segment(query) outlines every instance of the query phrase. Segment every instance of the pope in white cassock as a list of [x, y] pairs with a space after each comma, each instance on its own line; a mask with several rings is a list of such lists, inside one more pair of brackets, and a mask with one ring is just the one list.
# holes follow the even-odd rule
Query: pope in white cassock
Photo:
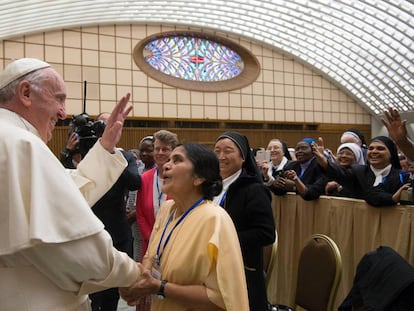
[[65, 107], [66, 92], [63, 79], [48, 63], [35, 59], [24, 58], [11, 62], [0, 75], [0, 277], [0, 310], [24, 311], [29, 310], [51, 311], [66, 310], [91, 310], [87, 294], [111, 287], [129, 287], [142, 275], [139, 266], [124, 253], [119, 252], [113, 248], [111, 238], [100, 221], [93, 213], [90, 208], [114, 183], [127, 165], [122, 155], [115, 147], [121, 135], [123, 122], [132, 108], [127, 106], [130, 95], [126, 95], [118, 102], [107, 124], [104, 134], [79, 165], [76, 171], [68, 173], [46, 145], [58, 120], [66, 118]]

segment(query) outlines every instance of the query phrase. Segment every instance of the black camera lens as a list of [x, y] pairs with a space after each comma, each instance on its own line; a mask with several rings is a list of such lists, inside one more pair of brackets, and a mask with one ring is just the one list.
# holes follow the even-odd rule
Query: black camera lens
[[101, 137], [105, 129], [106, 124], [105, 122], [101, 120], [96, 120], [92, 125], [92, 127], [94, 131], [96, 136]]

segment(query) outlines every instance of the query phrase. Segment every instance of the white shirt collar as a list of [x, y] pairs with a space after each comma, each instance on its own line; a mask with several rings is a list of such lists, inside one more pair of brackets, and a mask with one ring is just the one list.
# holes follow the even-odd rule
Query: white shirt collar
[[389, 165], [382, 169], [377, 169], [370, 165], [370, 167], [374, 174], [376, 178], [373, 185], [374, 187], [381, 183], [383, 179], [383, 177], [387, 176], [390, 173], [392, 166], [390, 163]]
[[229, 187], [240, 175], [242, 171], [242, 168], [232, 175], [228, 177], [223, 180], [223, 189], [221, 193], [218, 196], [214, 197], [213, 202], [217, 204], [220, 204], [224, 195], [225, 195]]

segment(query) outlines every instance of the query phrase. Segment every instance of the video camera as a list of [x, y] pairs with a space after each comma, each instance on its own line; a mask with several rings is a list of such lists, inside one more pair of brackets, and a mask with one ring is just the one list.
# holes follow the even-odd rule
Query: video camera
[[102, 135], [105, 128], [105, 122], [101, 120], [94, 121], [89, 118], [88, 114], [83, 113], [78, 115], [74, 115], [70, 124], [71, 128], [70, 134], [74, 132], [78, 135], [79, 141], [75, 151], [80, 153], [83, 158], [90, 149]]
[[86, 81], [84, 81], [84, 100], [83, 113], [76, 115], [74, 115], [70, 123], [71, 131], [70, 129], [69, 137], [74, 131], [78, 136], [79, 142], [74, 152], [80, 152], [82, 159], [102, 135], [104, 131], [105, 127], [105, 122], [101, 120], [94, 120], [90, 119], [88, 114], [85, 112], [86, 104]]

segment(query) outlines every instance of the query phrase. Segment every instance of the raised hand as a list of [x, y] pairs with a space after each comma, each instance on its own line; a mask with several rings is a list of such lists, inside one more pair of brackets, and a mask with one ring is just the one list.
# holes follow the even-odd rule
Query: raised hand
[[323, 152], [324, 148], [323, 144], [323, 140], [320, 136], [318, 139], [318, 140], [320, 144], [312, 143], [311, 145], [312, 151], [319, 164], [322, 168], [326, 169], [328, 165], [328, 161], [326, 157], [324, 156]]
[[406, 125], [407, 120], [402, 120], [401, 116], [398, 110], [394, 108], [389, 108], [388, 111], [384, 111], [384, 117], [381, 118], [381, 121], [387, 129], [390, 136], [398, 146], [400, 149], [411, 161], [414, 160], [414, 143], [408, 135]]
[[74, 132], [72, 132], [66, 144], [66, 149], [73, 151], [75, 150], [78, 143], [79, 143], [79, 139], [78, 134], [77, 134]]
[[122, 130], [124, 122], [126, 118], [132, 109], [132, 105], [126, 106], [130, 98], [130, 93], [128, 93], [121, 98], [114, 108], [109, 118], [106, 123], [105, 129], [100, 141], [103, 147], [109, 152], [113, 153], [115, 148], [119, 141], [122, 134]]
[[265, 180], [268, 179], [268, 171], [270, 167], [270, 163], [268, 162], [262, 162], [262, 163], [258, 165], [259, 169], [260, 169]]
[[387, 129], [390, 137], [394, 140], [397, 144], [406, 138], [407, 134], [406, 124], [406, 120], [402, 120], [399, 111], [394, 108], [389, 108], [388, 111], [384, 111], [384, 117], [381, 118], [381, 121]]

